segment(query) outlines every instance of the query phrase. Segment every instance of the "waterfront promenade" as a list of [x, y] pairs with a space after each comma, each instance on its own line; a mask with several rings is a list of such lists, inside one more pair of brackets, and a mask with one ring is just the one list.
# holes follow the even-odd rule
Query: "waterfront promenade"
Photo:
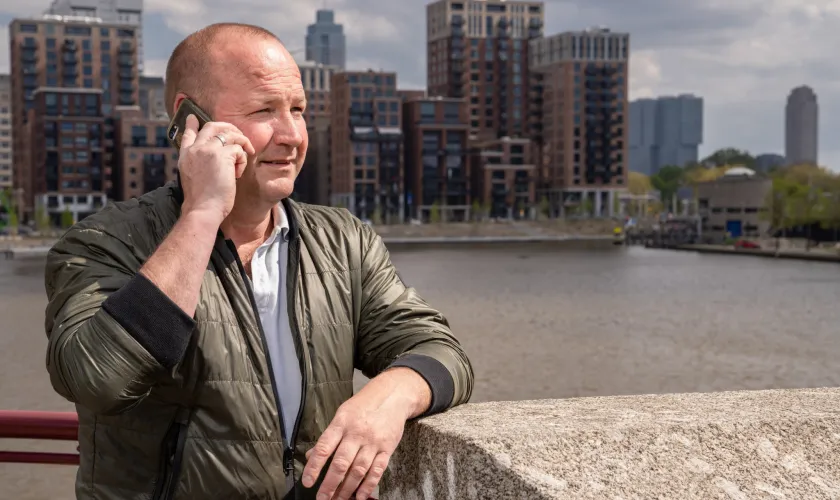
[[[611, 246], [608, 242], [581, 241], [539, 244], [398, 247], [391, 254], [405, 280], [445, 313], [474, 363], [476, 381], [473, 403], [604, 396], [840, 386], [838, 327], [840, 323], [840, 267], [832, 264]], [[6, 409], [65, 411], [73, 408], [52, 391], [44, 364], [45, 357], [43, 261], [36, 258], [0, 262], [0, 406]], [[73, 499], [74, 468], [61, 466], [0, 465], [3, 498], [66, 500]], [[477, 418], [495, 422], [483, 411], [498, 412], [499, 419], [530, 414], [558, 417], [538, 425], [545, 432], [563, 430], [550, 424], [563, 424], [565, 413], [526, 405], [524, 414], [514, 403], [509, 412], [504, 406], [477, 407], [440, 418]], [[600, 437], [595, 428], [604, 412], [580, 413], [573, 434], [553, 433], [558, 443]], [[569, 448], [545, 460], [566, 460], [586, 466], [598, 459], [597, 448]], [[0, 442], [0, 448], [73, 451], [70, 444]], [[433, 480], [447, 479], [447, 457], [435, 455]], [[799, 456], [779, 445], [777, 464], [798, 464]], [[469, 463], [454, 454], [453, 463], [462, 478], [467, 476]], [[724, 447], [710, 458], [691, 455], [713, 466], [729, 451]], [[518, 432], [515, 427], [499, 428], [501, 444]], [[454, 443], [466, 452], [473, 449], [465, 433]], [[705, 426], [713, 433], [722, 426], [710, 419]], [[746, 488], [743, 498], [765, 498]], [[830, 497], [787, 495], [788, 499]], [[676, 469], [673, 462], [661, 462], [661, 467]], [[808, 461], [817, 472], [822, 461]], [[714, 482], [717, 473], [707, 475], [703, 481]], [[429, 421], [449, 426], [452, 420]], [[732, 474], [720, 477], [738, 483]], [[790, 430], [793, 421], [780, 420]], [[586, 398], [578, 404], [595, 405]], [[623, 498], [649, 498], [627, 494]], [[439, 442], [424, 434], [430, 444]]]

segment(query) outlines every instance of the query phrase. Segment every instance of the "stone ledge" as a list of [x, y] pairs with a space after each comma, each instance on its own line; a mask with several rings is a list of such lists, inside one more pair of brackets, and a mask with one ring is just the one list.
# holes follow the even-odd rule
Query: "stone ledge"
[[840, 499], [840, 388], [784, 390], [613, 397], [469, 404], [409, 426], [381, 487], [381, 500], [531, 499], [602, 498], [611, 500], [660, 498], [787, 499]]

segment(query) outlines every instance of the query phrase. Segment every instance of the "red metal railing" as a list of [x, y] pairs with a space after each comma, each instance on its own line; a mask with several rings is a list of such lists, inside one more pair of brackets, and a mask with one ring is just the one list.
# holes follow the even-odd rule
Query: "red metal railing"
[[[70, 412], [5, 411], [0, 411], [0, 438], [74, 441], [78, 440], [78, 417], [76, 413]], [[60, 464], [67, 465], [79, 465], [79, 454], [69, 453], [0, 451], [0, 463]]]

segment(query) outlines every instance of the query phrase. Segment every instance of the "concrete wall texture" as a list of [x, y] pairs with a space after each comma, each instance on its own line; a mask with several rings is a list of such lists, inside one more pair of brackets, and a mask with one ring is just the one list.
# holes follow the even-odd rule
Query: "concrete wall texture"
[[630, 170], [650, 175], [657, 173], [662, 167], [670, 165], [683, 166], [688, 163], [699, 161], [698, 149], [703, 140], [703, 98], [692, 95], [661, 97], [654, 99], [639, 99], [631, 102], [629, 106], [628, 140], [629, 146], [629, 160]]
[[528, 499], [636, 499], [659, 498], [700, 499], [840, 499], [840, 388], [760, 391], [587, 398], [466, 405], [409, 426], [381, 486], [381, 500]]

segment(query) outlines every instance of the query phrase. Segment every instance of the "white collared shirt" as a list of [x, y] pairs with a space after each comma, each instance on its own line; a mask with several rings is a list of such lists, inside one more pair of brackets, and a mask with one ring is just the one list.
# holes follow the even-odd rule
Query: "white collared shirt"
[[252, 285], [255, 300], [265, 336], [275, 381], [287, 437], [290, 441], [301, 400], [302, 392], [302, 375], [289, 320], [288, 311], [286, 283], [288, 264], [289, 234], [289, 222], [283, 206], [279, 203], [275, 227], [268, 239], [255, 251], [251, 263]]

